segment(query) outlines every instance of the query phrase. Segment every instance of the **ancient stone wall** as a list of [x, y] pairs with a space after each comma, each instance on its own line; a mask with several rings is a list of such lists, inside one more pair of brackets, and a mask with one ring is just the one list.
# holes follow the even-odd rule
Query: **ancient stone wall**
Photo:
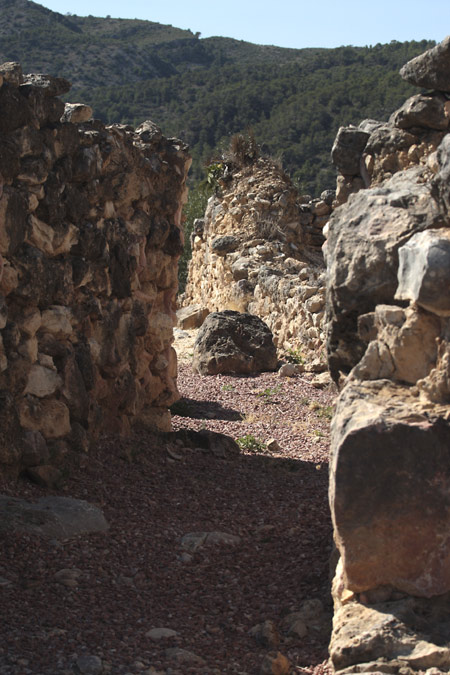
[[[450, 224], [450, 141], [447, 97], [450, 93], [450, 38], [401, 70], [420, 87], [440, 71], [439, 90], [413, 97], [394, 116], [373, 165], [381, 167], [373, 186], [350, 196], [346, 204], [335, 210], [329, 221], [326, 248], [327, 270], [327, 346], [331, 373], [342, 385], [332, 426], [330, 474], [330, 501], [335, 540], [340, 556], [333, 587], [335, 613], [330, 655], [338, 673], [369, 672], [397, 673], [450, 672], [449, 606], [450, 580]], [[400, 159], [404, 150], [393, 152], [388, 139], [398, 131], [415, 139], [409, 146], [418, 149], [430, 133], [437, 134], [420, 161], [390, 169], [394, 157]], [[411, 114], [410, 125], [402, 126]]]
[[65, 104], [57, 97], [71, 88], [67, 80], [39, 75], [22, 75], [20, 65], [12, 63], [0, 67], [0, 471], [28, 469], [37, 479], [49, 466], [61, 466], [72, 450], [85, 451], [91, 437], [105, 430], [126, 433], [136, 421], [167, 428], [171, 424], [167, 408], [176, 398], [176, 355], [171, 346], [177, 282], [177, 261], [182, 249], [181, 209], [186, 196], [185, 181], [190, 161], [182, 141], [164, 138], [156, 125], [147, 121], [135, 130], [118, 124], [107, 127], [92, 118], [92, 109], [80, 104]]
[[231, 309], [256, 315], [263, 319], [274, 333], [274, 340], [280, 350], [292, 349], [300, 351], [308, 362], [318, 369], [325, 364], [325, 359], [319, 357], [325, 341], [322, 329], [325, 299], [324, 286], [324, 266], [320, 247], [324, 240], [322, 230], [329, 217], [334, 193], [330, 191], [323, 194], [321, 199], [308, 202], [302, 199], [286, 175], [270, 160], [261, 157], [253, 164], [233, 171], [231, 180], [223, 183], [218, 195], [210, 199], [204, 220], [197, 221], [192, 237], [192, 256], [186, 290], [182, 302], [183, 306], [198, 304], [212, 311]]

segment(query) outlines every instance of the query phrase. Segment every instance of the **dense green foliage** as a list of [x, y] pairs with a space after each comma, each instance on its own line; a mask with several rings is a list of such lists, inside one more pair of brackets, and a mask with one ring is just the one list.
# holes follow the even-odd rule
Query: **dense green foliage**
[[335, 49], [285, 49], [223, 38], [200, 39], [199, 34], [147, 21], [60, 15], [26, 0], [0, 0], [0, 60], [20, 60], [26, 71], [45, 72], [66, 77], [74, 83], [69, 100], [80, 100], [93, 106], [96, 116], [107, 122], [139, 123], [149, 118], [161, 126], [166, 135], [178, 136], [189, 143], [194, 158], [193, 175], [198, 180], [202, 174], [202, 166], [218, 155], [218, 148], [226, 144], [231, 134], [251, 128], [264, 151], [280, 159], [304, 192], [315, 194], [334, 185], [335, 175], [329, 160], [330, 147], [340, 125], [359, 122], [364, 118], [386, 119], [415, 89], [399, 78], [398, 69], [408, 60], [432, 45], [428, 41], [399, 43], [369, 47], [342, 47]]
[[192, 254], [190, 238], [192, 233], [195, 220], [202, 218], [205, 212], [208, 200], [213, 193], [212, 187], [204, 180], [193, 187], [189, 192], [188, 201], [184, 208], [184, 215], [185, 219], [184, 226], [185, 240], [184, 251], [179, 261], [178, 275], [179, 283], [179, 292], [182, 293], [185, 289], [188, 271], [188, 267]]

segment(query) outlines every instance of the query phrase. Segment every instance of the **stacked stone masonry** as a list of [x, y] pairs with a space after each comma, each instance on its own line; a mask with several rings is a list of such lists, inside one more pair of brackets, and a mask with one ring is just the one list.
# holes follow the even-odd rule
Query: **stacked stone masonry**
[[[364, 182], [364, 168], [373, 167], [367, 190], [352, 189], [330, 218], [325, 249], [327, 264], [327, 348], [331, 374], [342, 386], [332, 424], [330, 472], [330, 503], [336, 544], [340, 557], [332, 587], [335, 610], [330, 655], [337, 673], [450, 673], [449, 603], [450, 585], [450, 240], [450, 136], [449, 132], [450, 43], [449, 39], [405, 66], [400, 74], [418, 86], [433, 86], [433, 90], [411, 98], [391, 118], [389, 124], [376, 127], [366, 138], [360, 133], [370, 126], [340, 130], [333, 151], [335, 162], [355, 181]], [[344, 145], [350, 150], [346, 159]]]
[[92, 110], [83, 104], [65, 104], [57, 97], [68, 92], [71, 85], [63, 79], [40, 75], [23, 75], [19, 63], [6, 63], [0, 69], [0, 471], [18, 472], [25, 469], [39, 478], [48, 466], [61, 467], [74, 451], [86, 451], [90, 438], [106, 430], [126, 433], [137, 421], [166, 428], [171, 424], [167, 408], [176, 398], [176, 355], [171, 345], [177, 286], [177, 262], [183, 246], [181, 212], [186, 196], [185, 181], [190, 162], [186, 147], [180, 140], [164, 138], [156, 125], [147, 121], [136, 129], [121, 125], [106, 126], [92, 118]]
[[321, 199], [311, 200], [301, 198], [287, 176], [269, 159], [259, 158], [255, 163], [235, 171], [230, 182], [223, 182], [221, 191], [209, 200], [204, 220], [197, 221], [192, 236], [192, 248], [193, 252], [185, 294], [181, 300], [184, 306], [200, 305], [211, 311], [230, 309], [257, 315], [267, 323], [274, 335], [274, 340], [280, 351], [291, 349], [301, 352], [309, 364], [313, 363], [318, 369], [325, 364], [323, 324], [325, 300], [324, 266], [320, 247], [324, 240], [322, 230], [329, 218], [334, 191], [325, 191]]

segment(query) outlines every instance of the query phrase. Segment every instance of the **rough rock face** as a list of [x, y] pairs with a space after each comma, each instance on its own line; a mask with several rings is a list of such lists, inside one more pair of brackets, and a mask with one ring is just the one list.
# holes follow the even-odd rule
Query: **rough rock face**
[[220, 373], [247, 374], [276, 370], [278, 360], [272, 334], [267, 325], [258, 316], [236, 312], [232, 310], [210, 313], [201, 327], [194, 345], [193, 368], [203, 375], [215, 375]]
[[424, 182], [427, 171], [419, 167], [413, 167], [403, 172], [399, 172], [382, 185], [353, 194], [344, 208], [336, 209], [329, 222], [326, 247], [328, 296], [327, 303], [327, 336], [330, 371], [335, 379], [340, 371], [348, 372], [360, 359], [365, 349], [365, 345], [358, 332], [358, 317], [373, 310], [377, 304], [390, 303], [396, 293], [399, 249], [411, 236], [428, 228], [439, 226], [442, 221], [442, 214], [432, 197], [432, 182]]
[[274, 335], [274, 340], [279, 349], [299, 349], [309, 361], [316, 359], [323, 346], [322, 324], [324, 315], [324, 271], [322, 255], [319, 247], [324, 241], [322, 229], [328, 220], [334, 195], [332, 191], [323, 192], [322, 198], [304, 203], [287, 177], [270, 160], [261, 158], [252, 165], [236, 170], [219, 195], [210, 199], [204, 220], [196, 223], [192, 237], [192, 257], [186, 290], [181, 302], [185, 306], [196, 304], [214, 311], [229, 309], [253, 314], [260, 317], [268, 324]]
[[[330, 655], [338, 673], [363, 672], [411, 673], [434, 668], [441, 672], [450, 671], [450, 656], [448, 594], [450, 590], [450, 504], [447, 491], [450, 474], [450, 245], [450, 225], [448, 191], [450, 134], [442, 137], [437, 151], [427, 161], [401, 171], [370, 188], [360, 191], [334, 212], [329, 222], [326, 248], [327, 268], [327, 331], [329, 362], [333, 376], [343, 384], [332, 425], [330, 477], [330, 502], [335, 538], [340, 558], [333, 586], [335, 613]], [[403, 124], [407, 114], [420, 115], [423, 128], [427, 125], [426, 113], [434, 125], [442, 93], [432, 93], [433, 104], [428, 107], [427, 94], [410, 101], [392, 119]], [[383, 157], [382, 145], [376, 151]]]
[[0, 470], [60, 465], [70, 449], [86, 450], [90, 436], [106, 429], [126, 432], [136, 420], [166, 427], [170, 424], [167, 408], [176, 398], [176, 356], [171, 346], [177, 279], [177, 260], [182, 249], [181, 210], [185, 196], [185, 180], [189, 162], [184, 144], [174, 139], [165, 139], [154, 123], [144, 122], [138, 129], [117, 125], [107, 127], [92, 118], [89, 106], [62, 103], [57, 97], [71, 88], [67, 81], [42, 75], [23, 75], [18, 63], [0, 66], [0, 391]]
[[346, 202], [350, 195], [362, 189], [384, 182], [395, 173], [417, 165], [435, 170], [435, 158], [434, 153], [449, 128], [450, 116], [450, 102], [447, 97], [450, 90], [450, 71], [449, 60], [450, 36], [440, 44], [409, 62], [400, 71], [401, 76], [409, 82], [433, 90], [410, 97], [399, 109], [392, 114], [388, 122], [380, 122], [373, 120], [365, 120], [358, 126], [343, 127], [339, 130], [332, 151], [332, 160], [339, 172], [335, 205], [340, 205]]

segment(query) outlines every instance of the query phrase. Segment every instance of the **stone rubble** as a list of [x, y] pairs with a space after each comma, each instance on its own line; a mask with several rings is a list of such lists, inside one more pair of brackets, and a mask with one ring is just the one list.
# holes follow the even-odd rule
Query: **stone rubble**
[[66, 80], [45, 75], [24, 75], [18, 63], [0, 65], [0, 335], [0, 471], [15, 474], [26, 469], [35, 480], [50, 485], [59, 483], [67, 465], [88, 448], [90, 439], [106, 430], [127, 434], [136, 422], [170, 429], [168, 406], [178, 398], [176, 385], [177, 361], [172, 345], [177, 285], [177, 263], [183, 244], [181, 208], [186, 199], [186, 177], [190, 162], [186, 146], [178, 139], [165, 139], [157, 126], [148, 120], [135, 129], [122, 125], [106, 126], [92, 118], [92, 109], [82, 104], [63, 103], [58, 97], [71, 89]]

